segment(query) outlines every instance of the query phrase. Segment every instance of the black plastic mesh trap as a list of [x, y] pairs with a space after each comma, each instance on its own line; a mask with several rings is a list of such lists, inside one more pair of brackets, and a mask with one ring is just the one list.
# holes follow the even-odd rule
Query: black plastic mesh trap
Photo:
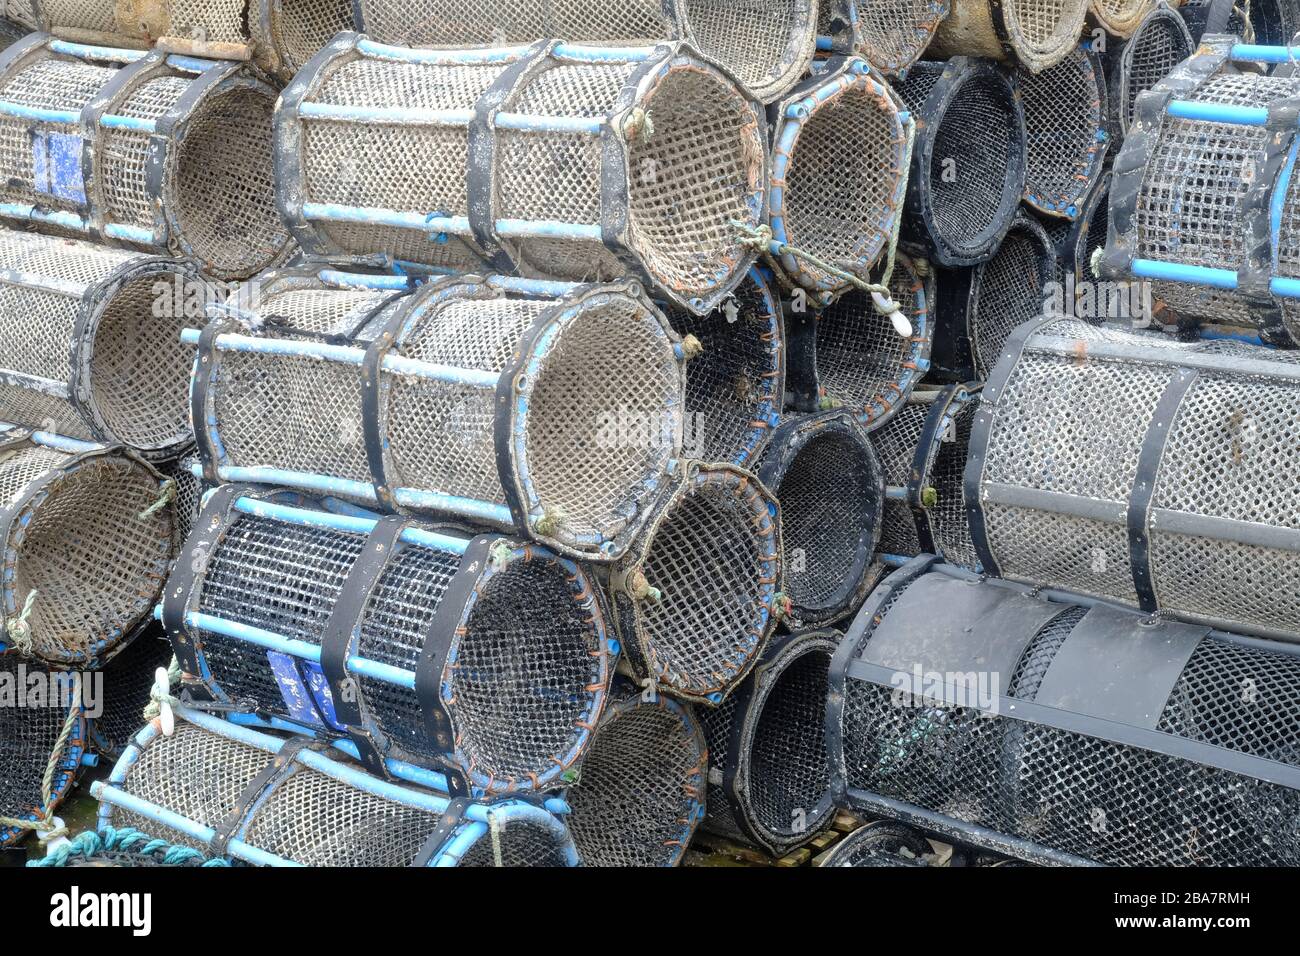
[[1098, 180], [1084, 201], [1079, 217], [1072, 222], [1058, 221], [1044, 225], [1054, 245], [1057, 257], [1057, 275], [1061, 284], [1059, 300], [1062, 313], [1094, 321], [1124, 318], [1119, 307], [1106, 299], [1110, 291], [1103, 278], [1093, 267], [1093, 255], [1100, 249], [1104, 249], [1108, 233], [1111, 173], [1107, 170]]
[[566, 794], [572, 812], [565, 819], [584, 865], [604, 867], [678, 866], [703, 816], [708, 756], [704, 734], [692, 710], [666, 697], [621, 684], [614, 691], [615, 700], [606, 709], [579, 770], [577, 783]]
[[890, 822], [877, 822], [856, 830], [833, 848], [818, 864], [823, 867], [864, 868], [905, 868], [926, 866], [925, 856], [932, 853], [932, 847], [920, 832], [906, 826]]
[[709, 745], [710, 761], [706, 829], [757, 846], [778, 857], [816, 837], [834, 812], [823, 731], [828, 669], [841, 635], [834, 630], [801, 632], [774, 643], [748, 681], [720, 707], [700, 712]]
[[880, 537], [885, 494], [884, 472], [879, 458], [866, 433], [848, 412], [832, 412], [818, 416], [791, 420], [776, 430], [755, 471], [780, 504], [781, 536], [784, 549], [785, 594], [790, 606], [790, 624], [795, 627], [818, 627], [833, 624], [852, 614], [866, 595], [868, 571]]
[[[953, 0], [951, 13], [941, 24], [928, 51], [934, 58], [946, 58], [961, 55], [1017, 60], [1035, 73], [1048, 69], [1069, 55], [1083, 32], [1091, 0], [1003, 0], [994, 4], [984, 0]], [[1116, 4], [1124, 0], [1092, 0]]]
[[[1295, 865], [1300, 856], [1300, 758], [1292, 744], [1300, 710], [1294, 695], [1300, 657], [1201, 626], [1177, 625], [1106, 605], [1077, 603], [1059, 592], [1047, 598], [1022, 587], [986, 580], [920, 559], [882, 584], [851, 630], [832, 669], [828, 731], [837, 797], [858, 808], [885, 814], [973, 845], [1043, 862], [1124, 865]], [[931, 637], [923, 644], [913, 640], [920, 627]]]
[[897, 86], [897, 92], [918, 121], [902, 236], [909, 246], [944, 266], [968, 266], [991, 259], [1014, 219], [1025, 187], [1027, 152], [1024, 108], [1005, 69], [987, 61], [958, 57], [948, 62], [920, 61]]
[[150, 458], [174, 457], [194, 441], [187, 410], [188, 387], [193, 364], [192, 351], [179, 342], [183, 328], [201, 328], [205, 321], [198, 298], [209, 289], [187, 262], [105, 248], [89, 243], [0, 228], [0, 420], [80, 440], [129, 445]]
[[1105, 54], [1107, 80], [1108, 85], [1111, 132], [1121, 143], [1128, 133], [1134, 114], [1137, 97], [1143, 92], [1152, 89], [1193, 53], [1195, 43], [1180, 13], [1161, 2], [1145, 15], [1127, 40], [1112, 40], [1108, 42]]
[[145, 709], [150, 703], [157, 669], [167, 670], [173, 655], [172, 646], [158, 625], [150, 620], [113, 658], [102, 670], [103, 691], [100, 713], [88, 720], [89, 742], [98, 753], [108, 758], [118, 757], [140, 729]]
[[222, 279], [245, 279], [275, 262], [288, 244], [288, 233], [276, 214], [271, 163], [275, 91], [245, 64], [172, 57], [157, 49], [142, 57], [131, 51], [64, 45], [47, 34], [34, 34], [6, 50], [0, 61], [0, 102], [8, 106], [0, 123], [0, 155], [8, 172], [3, 192], [6, 216], [54, 232], [80, 235], [191, 258], [207, 273]]
[[[1246, 42], [1275, 46], [1288, 44], [1300, 29], [1300, 6], [1293, 0], [1252, 0], [1248, 3], [1243, 0], [1233, 5], [1227, 19], [1227, 32], [1243, 38]], [[1200, 43], [1202, 36], [1209, 32], [1207, 28], [1214, 0], [1183, 0], [1179, 11], [1196, 43]]]

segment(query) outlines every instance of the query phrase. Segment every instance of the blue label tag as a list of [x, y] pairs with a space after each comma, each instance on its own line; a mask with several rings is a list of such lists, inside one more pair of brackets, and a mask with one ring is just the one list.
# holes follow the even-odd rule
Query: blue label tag
[[266, 655], [291, 719], [305, 725], [323, 727], [324, 724], [314, 705], [313, 696], [308, 690], [298, 669], [298, 660], [280, 652], [268, 651]]
[[33, 131], [33, 158], [34, 184], [36, 191], [70, 202], [86, 205], [86, 196], [82, 168], [82, 152], [83, 142], [81, 136], [74, 134]]
[[346, 731], [345, 727], [339, 723], [332, 695], [332, 691], [320, 665], [313, 662], [299, 661], [300, 667], [305, 676], [318, 712], [324, 719], [325, 724], [338, 731]]

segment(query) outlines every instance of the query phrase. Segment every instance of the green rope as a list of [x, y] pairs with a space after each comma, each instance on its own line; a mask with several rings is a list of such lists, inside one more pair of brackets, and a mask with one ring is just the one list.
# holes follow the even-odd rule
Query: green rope
[[34, 643], [31, 635], [30, 618], [39, 593], [38, 589], [32, 589], [26, 597], [23, 608], [18, 617], [6, 622], [6, 632], [12, 646], [23, 656], [32, 656], [34, 649]]
[[8, 827], [22, 831], [33, 830], [41, 834], [43, 840], [50, 840], [64, 835], [68, 832], [65, 826], [55, 818], [54, 783], [73, 731], [80, 719], [82, 711], [79, 703], [81, 695], [81, 676], [74, 673], [72, 702], [60, 734], [53, 749], [42, 780], [41, 791], [44, 816], [35, 820], [0, 816], [0, 827]]
[[152, 838], [135, 829], [106, 827], [100, 832], [87, 831], [49, 852], [44, 858], [28, 862], [27, 866], [35, 868], [65, 868], [72, 858], [90, 859], [106, 853], [119, 852], [151, 857], [167, 866], [177, 867], [200, 861], [202, 867], [230, 867], [230, 861], [223, 859], [209, 859], [198, 850], [169, 844], [165, 841]]
[[161, 496], [156, 502], [138, 516], [139, 520], [146, 521], [155, 516], [175, 500], [177, 489], [176, 481], [167, 478], [161, 485]]
[[180, 701], [170, 693], [170, 688], [179, 684], [182, 679], [182, 670], [177, 657], [173, 654], [167, 670], [168, 686], [165, 692], [156, 682], [150, 689], [150, 702], [143, 711], [143, 719], [147, 724], [161, 715], [163, 702], [175, 708], [180, 706]]

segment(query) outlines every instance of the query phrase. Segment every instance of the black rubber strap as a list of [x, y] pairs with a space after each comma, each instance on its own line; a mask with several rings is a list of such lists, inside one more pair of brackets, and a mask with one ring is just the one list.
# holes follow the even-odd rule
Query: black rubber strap
[[440, 853], [453, 832], [462, 822], [470, 801], [464, 798], [455, 798], [450, 801], [440, 818], [437, 826], [427, 839], [420, 851], [412, 862], [411, 867], [429, 867]]
[[217, 338], [229, 330], [229, 323], [221, 318], [209, 322], [200, 335], [197, 350], [197, 367], [191, 394], [191, 414], [196, 434], [197, 446], [204, 482], [209, 485], [221, 484], [218, 468], [217, 453], [208, 419], [209, 400], [212, 382], [219, 362]]
[[[397, 342], [398, 336], [408, 317], [408, 309], [399, 307], [367, 349], [361, 368], [362, 408], [363, 430], [367, 459], [378, 505], [386, 512], [397, 512], [398, 506], [387, 479], [384, 447], [383, 424], [383, 384], [382, 363]], [[404, 292], [388, 299], [375, 312], [376, 316], [399, 298], [411, 294]]]
[[320, 749], [321, 743], [310, 737], [294, 737], [287, 740], [265, 767], [247, 785], [229, 813], [215, 829], [214, 836], [208, 841], [208, 848], [214, 856], [225, 856], [229, 842], [238, 832], [257, 803], [266, 792], [295, 771], [296, 756], [305, 749]]
[[424, 717], [427, 733], [436, 748], [446, 756], [448, 788], [451, 796], [467, 796], [469, 792], [468, 780], [454, 764], [456, 742], [451, 717], [442, 699], [442, 680], [451, 646], [471, 595], [486, 569], [492, 547], [500, 538], [494, 535], [483, 535], [472, 540], [467, 548], [457, 572], [445, 590], [426, 631], [423, 647], [417, 667], [415, 691]]
[[388, 778], [386, 760], [387, 743], [376, 728], [366, 726], [365, 710], [362, 704], [359, 681], [348, 673], [347, 666], [364, 614], [374, 590], [398, 549], [398, 540], [408, 521], [398, 517], [388, 517], [379, 521], [368, 537], [362, 553], [350, 570], [321, 635], [321, 666], [333, 699], [336, 721], [347, 729], [367, 770], [377, 776]]
[[1229, 24], [1234, 8], [1234, 0], [1212, 0], [1207, 18], [1203, 35], [1210, 35], [1227, 33]]
[[819, 411], [821, 393], [817, 362], [817, 328], [819, 313], [808, 306], [797, 312], [789, 300], [784, 305], [787, 362], [785, 388], [788, 404], [797, 411], [811, 413]]
[[945, 389], [938, 397], [928, 413], [923, 426], [917, 449], [909, 469], [907, 484], [907, 497], [922, 553], [939, 554], [931, 519], [931, 510], [923, 503], [926, 485], [941, 450], [949, 423], [955, 428], [957, 415], [962, 408], [956, 401], [958, 395], [966, 390], [966, 386], [954, 385]]
[[1131, 566], [1135, 589], [1142, 611], [1153, 612], [1158, 610], [1151, 565], [1149, 527], [1149, 519], [1160, 467], [1171, 431], [1179, 409], [1199, 375], [1196, 370], [1180, 369], [1160, 398], [1143, 443], [1128, 509], [1127, 522]]

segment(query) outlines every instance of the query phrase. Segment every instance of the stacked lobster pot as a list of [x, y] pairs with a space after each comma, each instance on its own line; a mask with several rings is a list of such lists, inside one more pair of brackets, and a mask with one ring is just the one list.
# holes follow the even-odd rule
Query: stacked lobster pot
[[818, 51], [827, 53], [834, 52], [855, 54], [866, 58], [875, 69], [888, 76], [903, 76], [924, 52], [951, 9], [950, 0], [879, 0], [875, 3], [864, 0], [821, 0], [818, 10]]
[[[0, 211], [0, 516], [6, 556], [0, 653], [6, 669], [25, 669], [43, 689], [39, 706], [8, 708], [4, 776], [9, 786], [0, 805], [5, 842], [60, 829], [55, 813], [82, 762], [120, 750], [146, 702], [154, 669], [170, 655], [148, 624], [184, 535], [176, 504], [175, 462], [193, 446], [186, 399], [193, 356], [180, 341], [181, 330], [205, 326], [205, 305], [219, 295], [217, 282], [244, 279], [284, 254], [289, 234], [276, 220], [269, 163], [274, 92], [249, 66], [153, 51], [86, 45], [37, 32], [0, 53], [0, 163], [6, 181]], [[27, 11], [44, 18], [43, 5]]]

